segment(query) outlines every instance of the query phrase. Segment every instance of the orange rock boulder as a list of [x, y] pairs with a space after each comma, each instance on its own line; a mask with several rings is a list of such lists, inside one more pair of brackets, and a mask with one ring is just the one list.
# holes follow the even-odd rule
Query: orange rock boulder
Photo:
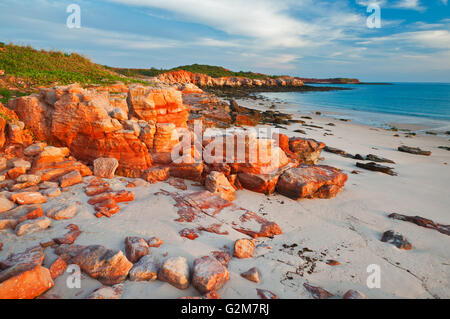
[[307, 139], [294, 137], [289, 140], [289, 145], [290, 149], [295, 155], [299, 162], [303, 164], [317, 164], [322, 150], [327, 146], [323, 143], [312, 139]]
[[17, 98], [10, 101], [9, 107], [17, 113], [19, 117], [34, 134], [39, 139], [49, 141], [56, 145], [68, 147], [72, 155], [78, 159], [90, 162], [100, 157], [112, 157], [119, 160], [119, 168], [125, 175], [133, 175], [135, 171], [147, 169], [151, 165], [151, 161], [147, 148], [144, 143], [140, 141], [136, 135], [122, 129], [122, 125], [116, 120], [111, 118], [109, 114], [115, 107], [112, 103], [108, 92], [100, 92], [82, 89], [78, 84], [67, 86], [44, 89], [38, 94], [34, 94], [30, 96]]
[[297, 168], [293, 168], [288, 170], [279, 178], [277, 186], [277, 191], [281, 194], [296, 200], [303, 198], [331, 198], [336, 196], [342, 189], [348, 178], [347, 174], [343, 173], [338, 169], [328, 166], [302, 165]]
[[9, 255], [7, 259], [0, 261], [0, 299], [31, 299], [40, 295], [53, 286], [53, 282], [49, 270], [41, 266], [45, 257], [43, 250], [39, 245], [28, 249], [22, 252]]
[[139, 119], [146, 121], [152, 121], [156, 123], [172, 123], [179, 127], [185, 127], [188, 116], [188, 112], [183, 104], [182, 95], [180, 92], [175, 89], [161, 89], [146, 87], [139, 85], [130, 86], [128, 97], [128, 102], [130, 110], [130, 115], [137, 117]]
[[226, 267], [221, 264], [216, 258], [208, 256], [204, 256], [195, 260], [192, 278], [192, 284], [199, 292], [203, 294], [208, 293], [212, 291], [216, 291], [222, 287], [229, 279], [229, 273]]
[[49, 270], [41, 266], [37, 266], [32, 269], [23, 272], [1, 283], [0, 284], [0, 299], [32, 299], [42, 294], [49, 289], [53, 287], [54, 283]]
[[133, 265], [125, 256], [121, 251], [114, 251], [100, 245], [82, 246], [73, 247], [73, 245], [62, 245], [55, 251], [59, 256], [69, 255], [72, 263], [79, 265], [83, 271], [93, 278], [98, 280], [105, 285], [109, 285], [111, 286], [120, 283], [125, 280], [129, 272]]

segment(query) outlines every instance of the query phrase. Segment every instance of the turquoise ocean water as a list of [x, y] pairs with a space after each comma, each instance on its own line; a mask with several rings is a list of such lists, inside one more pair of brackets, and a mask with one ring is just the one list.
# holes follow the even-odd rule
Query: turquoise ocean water
[[414, 124], [442, 132], [450, 131], [450, 83], [392, 83], [392, 85], [331, 85], [327, 84], [324, 86], [335, 86], [349, 88], [353, 90], [318, 92], [312, 92], [262, 93], [264, 97], [274, 100], [295, 104], [292, 107], [302, 112], [311, 112], [320, 111], [331, 115], [337, 118], [347, 118], [356, 123], [387, 127], [394, 123]]

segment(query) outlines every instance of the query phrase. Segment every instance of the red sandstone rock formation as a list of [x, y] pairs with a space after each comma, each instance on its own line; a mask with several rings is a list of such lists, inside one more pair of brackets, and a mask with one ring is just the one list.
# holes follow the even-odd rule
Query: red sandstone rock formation
[[230, 86], [234, 87], [245, 86], [302, 86], [304, 85], [303, 81], [292, 77], [286, 76], [275, 79], [270, 78], [262, 79], [251, 79], [243, 77], [225, 77], [213, 78], [207, 75], [198, 73], [192, 73], [188, 71], [180, 70], [160, 74], [157, 78], [161, 81], [168, 84], [186, 84], [191, 83], [200, 86]]
[[147, 121], [152, 121], [156, 123], [172, 123], [178, 127], [184, 127], [188, 118], [188, 112], [183, 104], [181, 92], [174, 89], [160, 89], [135, 85], [130, 87], [127, 101], [130, 109], [130, 115], [137, 117], [139, 119]]
[[[152, 161], [149, 151], [153, 152], [156, 159], [167, 163], [172, 162], [169, 155], [172, 147], [179, 141], [168, 130], [164, 130], [160, 123], [166, 123], [167, 128], [185, 127], [188, 116], [188, 112], [183, 104], [181, 93], [174, 89], [158, 89], [136, 85], [130, 86], [127, 100], [118, 98], [109, 93], [110, 90], [99, 91], [82, 89], [77, 84], [68, 86], [49, 89], [43, 89], [39, 94], [13, 99], [8, 106], [16, 111], [20, 117], [31, 130], [38, 139], [49, 141], [56, 145], [67, 146], [73, 156], [81, 160], [91, 162], [98, 158], [105, 157], [116, 158], [119, 162], [118, 174], [134, 177], [140, 177], [143, 171], [152, 165]], [[155, 123], [160, 127], [159, 133], [156, 128]], [[128, 120], [129, 115], [135, 120]]]

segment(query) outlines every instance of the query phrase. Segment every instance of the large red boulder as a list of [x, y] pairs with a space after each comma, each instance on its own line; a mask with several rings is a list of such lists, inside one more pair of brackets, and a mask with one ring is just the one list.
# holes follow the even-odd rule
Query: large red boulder
[[50, 89], [44, 89], [38, 94], [11, 100], [9, 106], [17, 113], [19, 117], [34, 134], [36, 138], [52, 142], [53, 145], [67, 146], [72, 154], [79, 160], [92, 161], [100, 157], [113, 157], [119, 160], [119, 170], [128, 175], [133, 175], [136, 170], [146, 169], [152, 164], [147, 148], [133, 132], [123, 131], [122, 126], [113, 120], [108, 113], [114, 107], [111, 103], [109, 93], [92, 90], [86, 90], [75, 84], [69, 86]]
[[181, 92], [174, 89], [161, 89], [136, 85], [130, 87], [127, 100], [129, 105], [131, 115], [145, 121], [152, 121], [156, 123], [172, 123], [178, 127], [185, 127], [188, 116], [188, 112], [183, 103]]
[[125, 280], [129, 272], [133, 265], [125, 256], [122, 251], [114, 251], [100, 245], [84, 246], [74, 246], [61, 245], [55, 252], [60, 255], [69, 257], [72, 263], [79, 265], [83, 271], [93, 278], [98, 280], [105, 285], [114, 285], [120, 283]]
[[331, 198], [336, 196], [342, 189], [348, 178], [347, 174], [343, 173], [339, 170], [330, 166], [300, 165], [299, 167], [290, 169], [283, 173], [279, 179], [277, 185], [277, 191], [281, 194], [296, 200], [303, 198]]

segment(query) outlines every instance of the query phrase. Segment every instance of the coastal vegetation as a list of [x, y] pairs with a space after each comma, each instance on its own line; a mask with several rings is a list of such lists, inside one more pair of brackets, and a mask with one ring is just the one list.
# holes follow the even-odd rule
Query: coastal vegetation
[[54, 83], [65, 84], [76, 82], [83, 84], [98, 83], [113, 83], [119, 80], [124, 81], [128, 80], [93, 62], [89, 59], [77, 53], [66, 53], [59, 51], [36, 50], [30, 46], [20, 46], [12, 44], [0, 44], [0, 69], [5, 71], [6, 74], [21, 77], [36, 84], [42, 85], [46, 85]]

